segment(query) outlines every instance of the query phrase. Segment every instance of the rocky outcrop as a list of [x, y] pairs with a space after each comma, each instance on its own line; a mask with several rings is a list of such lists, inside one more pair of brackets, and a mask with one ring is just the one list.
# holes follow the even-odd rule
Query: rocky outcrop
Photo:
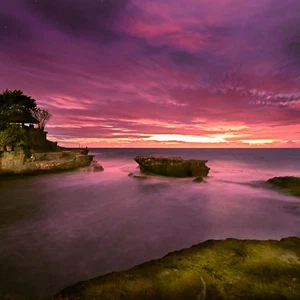
[[93, 161], [91, 165], [90, 171], [96, 172], [100, 172], [104, 171], [104, 170], [103, 166], [96, 161]]
[[272, 184], [272, 185], [277, 187], [292, 195], [296, 196], [300, 196], [300, 179], [299, 177], [289, 176], [284, 176], [282, 177], [275, 177], [268, 180], [267, 183]]
[[183, 158], [179, 157], [152, 156], [136, 156], [134, 159], [139, 165], [141, 172], [147, 173], [151, 173], [164, 176], [179, 177], [192, 177], [207, 176], [209, 172], [210, 168], [206, 166], [207, 160], [194, 160], [196, 159], [184, 160]]
[[53, 300], [125, 299], [129, 300], [140, 299], [146, 300], [159, 299], [183, 299], [187, 300], [210, 299], [299, 299], [300, 283], [300, 238], [290, 237], [280, 241], [270, 240], [266, 241], [229, 239], [216, 241], [210, 240], [187, 249], [172, 253], [158, 260], [154, 260], [135, 267], [127, 271], [113, 273], [76, 284], [65, 289], [56, 296]]
[[203, 177], [196, 177], [193, 181], [193, 182], [198, 183], [204, 182], [203, 181]]
[[55, 172], [74, 169], [87, 166], [90, 164], [93, 159], [93, 155], [82, 154], [75, 151], [48, 152], [42, 153], [34, 153], [28, 157], [28, 154], [21, 150], [18, 150], [9, 152], [7, 151], [2, 151], [0, 154], [0, 175], [9, 174], [33, 174], [40, 173]]
[[133, 178], [140, 179], [149, 179], [150, 177], [143, 175], [131, 173], [129, 173], [128, 176]]

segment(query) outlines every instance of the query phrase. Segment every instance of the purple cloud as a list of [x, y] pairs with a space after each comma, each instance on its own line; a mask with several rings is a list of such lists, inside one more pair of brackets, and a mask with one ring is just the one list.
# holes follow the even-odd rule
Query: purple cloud
[[[300, 44], [299, 17], [300, 3], [296, 0], [255, 0], [251, 1], [177, 0], [125, 0], [98, 1], [68, 0], [43, 1], [39, 0], [10, 0], [0, 7], [0, 61], [1, 73], [0, 90], [11, 89], [20, 89], [35, 98], [41, 107], [49, 109], [53, 115], [48, 128], [49, 134], [57, 140], [76, 140], [82, 137], [112, 139], [117, 144], [117, 138], [132, 140], [132, 146], [137, 145], [136, 140], [159, 134], [173, 134], [209, 136], [235, 132], [237, 136], [226, 139], [235, 145], [246, 134], [248, 139], [279, 140], [288, 145], [297, 144], [300, 118]], [[272, 130], [289, 126], [289, 143], [282, 131]], [[265, 134], [261, 135], [253, 129], [258, 126]], [[223, 126], [224, 130], [215, 130]]]

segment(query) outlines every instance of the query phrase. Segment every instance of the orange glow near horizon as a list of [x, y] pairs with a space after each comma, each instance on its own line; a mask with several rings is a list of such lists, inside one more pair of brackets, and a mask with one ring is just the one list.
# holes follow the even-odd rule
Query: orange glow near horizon
[[[186, 125], [183, 123], [174, 123], [156, 120], [144, 119], [131, 120], [129, 119], [120, 119], [116, 121], [106, 121], [102, 118], [98, 127], [92, 126], [92, 121], [81, 122], [75, 121], [62, 126], [58, 123], [49, 125], [49, 129], [67, 128], [71, 134], [64, 136], [48, 135], [49, 139], [58, 141], [60, 145], [67, 147], [78, 147], [78, 144], [90, 147], [128, 147], [132, 148], [137, 147], [155, 148], [160, 147], [190, 148], [214, 147], [212, 148], [259, 147], [273, 147], [277, 148], [296, 147], [300, 147], [300, 141], [295, 133], [296, 129], [300, 131], [300, 125], [273, 126], [269, 127], [263, 125], [257, 126], [244, 125], [237, 122], [229, 123], [217, 122], [213, 125], [203, 121], [197, 120], [192, 124]], [[82, 132], [81, 137], [71, 137], [73, 131], [78, 131]], [[120, 126], [113, 126], [117, 124]]]
[[[90, 5], [78, 0], [72, 10], [67, 9], [68, 5], [61, 5], [61, 13], [53, 13], [58, 1], [40, 1], [32, 6], [28, 4], [15, 7], [7, 0], [4, 6], [6, 12], [1, 39], [1, 72], [0, 91], [19, 89], [36, 100], [38, 106], [49, 111], [53, 116], [46, 125], [49, 139], [63, 146], [76, 147], [80, 144], [90, 147], [300, 147], [300, 96], [299, 17], [300, 1], [273, 0], [232, 1], [224, 0], [189, 0], [184, 5], [182, 0], [155, 1], [151, 0], [138, 1], [134, 0], [97, 1]], [[105, 13], [99, 20], [95, 7]], [[78, 16], [87, 16], [83, 22], [78, 22]], [[23, 20], [24, 24], [17, 24], [16, 19]]]
[[[105, 139], [97, 138], [75, 138], [71, 139], [65, 138], [59, 144], [60, 146], [77, 148], [77, 147], [102, 148], [124, 147], [127, 148], [192, 148], [254, 148], [256, 147], [262, 148], [300, 148], [300, 140], [279, 140], [281, 139], [273, 140], [272, 139], [258, 140], [253, 139], [233, 141], [229, 142], [223, 137], [210, 137], [175, 135], [165, 135], [154, 135], [149, 138], [140, 138], [136, 139], [124, 138], [109, 138]], [[55, 137], [49, 136], [50, 140], [56, 140]]]

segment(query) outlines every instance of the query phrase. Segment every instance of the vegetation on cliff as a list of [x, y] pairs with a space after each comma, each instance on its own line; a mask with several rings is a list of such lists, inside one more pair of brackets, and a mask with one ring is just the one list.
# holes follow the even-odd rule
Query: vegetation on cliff
[[24, 93], [20, 90], [15, 90], [13, 91], [7, 90], [0, 94], [0, 115], [3, 116], [9, 116], [14, 113], [17, 112], [26, 113], [30, 113], [37, 108], [36, 101], [29, 96], [22, 94]]
[[44, 131], [45, 126], [48, 121], [49, 121], [52, 116], [52, 114], [48, 111], [45, 109], [35, 108], [32, 112], [33, 117], [37, 119], [38, 121], [38, 128], [42, 131]]
[[20, 147], [25, 148], [29, 147], [29, 139], [25, 129], [15, 124], [13, 124], [0, 131], [0, 148], [4, 148], [9, 145], [13, 145], [15, 147]]
[[[25, 149], [30, 148], [38, 148], [38, 135], [34, 133], [35, 138], [30, 138], [30, 135], [34, 129], [33, 124], [38, 124], [38, 128], [41, 133], [44, 131], [45, 125], [51, 117], [51, 114], [46, 110], [37, 107], [36, 100], [26, 95], [20, 90], [13, 90], [15, 91], [5, 90], [0, 96], [0, 148], [6, 150], [7, 145], [8, 146], [13, 149], [16, 147], [21, 147]], [[29, 127], [24, 125], [26, 123], [31, 125]], [[43, 137], [43, 133], [39, 135]]]

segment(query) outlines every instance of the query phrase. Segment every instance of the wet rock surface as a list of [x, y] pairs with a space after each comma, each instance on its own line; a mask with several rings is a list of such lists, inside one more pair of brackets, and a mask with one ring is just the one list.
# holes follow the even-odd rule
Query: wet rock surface
[[95, 172], [99, 172], [104, 171], [104, 169], [102, 165], [96, 165], [92, 166], [92, 171]]
[[56, 300], [105, 299], [186, 299], [292, 299], [299, 299], [300, 283], [300, 239], [295, 236], [278, 241], [270, 240], [265, 241], [228, 239], [224, 240], [210, 240], [187, 249], [171, 253], [160, 259], [148, 262], [126, 271], [113, 273], [76, 284], [65, 289], [52, 299]]
[[300, 196], [300, 179], [299, 177], [289, 176], [284, 176], [280, 177], [275, 177], [268, 180], [267, 183], [271, 184], [271, 185], [283, 190], [284, 191], [292, 195], [296, 196]]
[[96, 161], [92, 161], [91, 165], [90, 170], [94, 172], [100, 172], [104, 171], [104, 169], [102, 165], [98, 162]]
[[149, 179], [150, 177], [143, 175], [139, 174], [129, 173], [128, 176], [133, 178], [140, 179]]
[[158, 175], [174, 177], [197, 177], [202, 176], [204, 177], [208, 175], [210, 168], [206, 166], [207, 160], [194, 160], [196, 159], [184, 160], [183, 158], [179, 157], [152, 156], [151, 156], [136, 156], [134, 159], [139, 165], [141, 172], [146, 173], [150, 173]]
[[193, 182], [198, 183], [204, 182], [203, 181], [203, 177], [196, 177], [193, 181]]

